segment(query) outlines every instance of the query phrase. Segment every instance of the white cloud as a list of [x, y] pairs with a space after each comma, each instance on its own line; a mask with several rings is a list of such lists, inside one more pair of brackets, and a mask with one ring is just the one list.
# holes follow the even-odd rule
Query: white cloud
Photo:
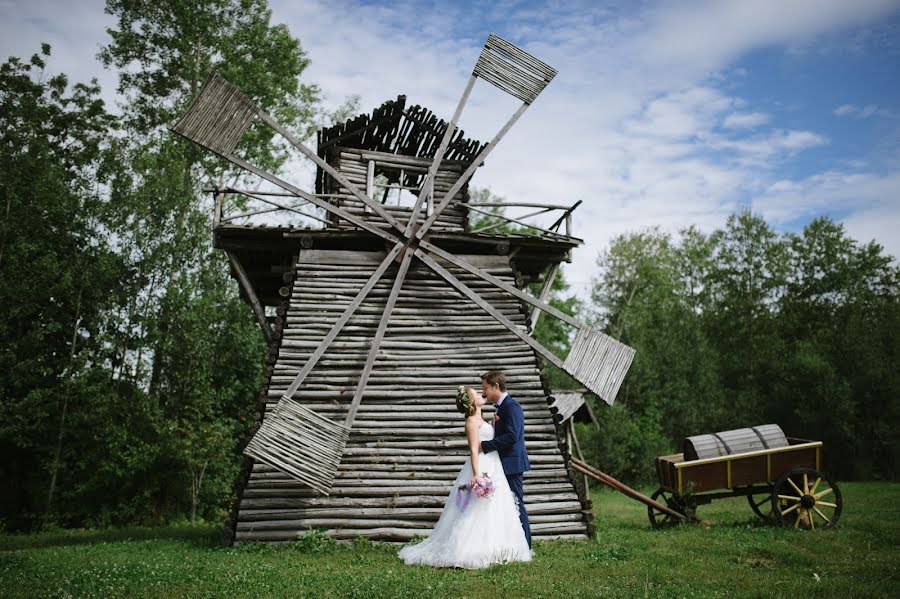
[[751, 129], [761, 126], [769, 121], [769, 115], [759, 112], [740, 113], [736, 112], [731, 114], [726, 117], [723, 123], [724, 127], [730, 129]]
[[[565, 271], [575, 284], [589, 283], [596, 255], [614, 235], [656, 224], [671, 232], [693, 223], [707, 230], [721, 226], [726, 216], [752, 199], [754, 208], [783, 225], [828, 210], [831, 202], [844, 207], [849, 230], [886, 240], [894, 232], [882, 223], [896, 221], [896, 180], [888, 175], [877, 175], [864, 162], [794, 180], [785, 176], [783, 166], [807, 150], [831, 143], [822, 131], [779, 128], [772, 106], [756, 106], [729, 88], [729, 81], [748, 77], [747, 69], [735, 67], [734, 60], [757, 48], [811, 44], [819, 37], [860, 26], [897, 12], [896, 0], [756, 0], [706, 0], [626, 5], [626, 9], [591, 3], [550, 3], [539, 6], [512, 1], [465, 6], [450, 3], [420, 4], [405, 2], [378, 5], [350, 0], [272, 1], [273, 21], [286, 23], [313, 61], [303, 78], [320, 85], [331, 108], [357, 93], [366, 111], [400, 94], [449, 118], [490, 28], [559, 69], [559, 75], [487, 160], [472, 182], [511, 200], [566, 203], [585, 201], [575, 214], [576, 233], [587, 241]], [[46, 1], [19, 6], [0, 4], [4, 13], [0, 49], [30, 48], [49, 35], [57, 46], [58, 68], [74, 75], [103, 72], [93, 59], [106, 22], [100, 0], [80, 7], [73, 19], [58, 19], [59, 6]], [[460, 122], [467, 134], [486, 140], [493, 136], [518, 103], [480, 81]], [[836, 116], [878, 115], [885, 109], [845, 104], [833, 110]], [[850, 193], [867, 189], [851, 203]]]
[[858, 110], [854, 105], [850, 104], [844, 104], [834, 109], [833, 113], [837, 116], [846, 116], [854, 113]]
[[753, 206], [773, 225], [783, 225], [813, 215], [826, 214], [843, 221], [850, 236], [862, 242], [877, 240], [895, 258], [900, 257], [900, 237], [896, 233], [900, 227], [900, 207], [897, 200], [900, 196], [900, 172], [881, 174], [868, 171], [849, 172], [843, 171], [827, 171], [799, 180], [779, 180], [770, 185], [768, 189], [753, 199]]
[[867, 119], [874, 116], [885, 117], [892, 117], [892, 112], [873, 104], [869, 104], [863, 107], [858, 107], [851, 104], [844, 104], [834, 109], [833, 114], [837, 116], [850, 116], [859, 119]]

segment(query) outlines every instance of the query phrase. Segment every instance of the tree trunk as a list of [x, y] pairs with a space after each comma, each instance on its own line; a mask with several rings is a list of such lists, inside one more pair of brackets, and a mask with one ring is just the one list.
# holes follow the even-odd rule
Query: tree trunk
[[195, 472], [193, 468], [191, 469], [192, 481], [192, 493], [191, 520], [191, 526], [195, 525], [196, 513], [197, 507], [199, 503], [199, 496], [202, 486], [202, 482], [208, 462], [208, 460], [203, 462], [198, 475]]
[[76, 305], [75, 318], [73, 328], [69, 363], [67, 369], [67, 376], [64, 387], [59, 428], [51, 469], [51, 473], [45, 511], [45, 515], [50, 513], [60, 462], [62, 441], [64, 436], [68, 399], [72, 379], [74, 375], [74, 363], [76, 348], [78, 327], [80, 320], [80, 312], [83, 287], [83, 282], [80, 282]]

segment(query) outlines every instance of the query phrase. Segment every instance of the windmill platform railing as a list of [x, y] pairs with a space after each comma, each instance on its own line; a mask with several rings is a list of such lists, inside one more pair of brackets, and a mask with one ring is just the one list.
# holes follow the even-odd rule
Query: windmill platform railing
[[[499, 222], [493, 223], [471, 230], [472, 233], [487, 233], [501, 228], [509, 224], [527, 228], [527, 232], [536, 236], [554, 239], [569, 239], [573, 237], [572, 230], [572, 212], [583, 202], [580, 200], [570, 206], [538, 203], [512, 202], [470, 202], [466, 204], [469, 210], [487, 217], [496, 218]], [[544, 228], [531, 223], [526, 219], [531, 219], [560, 210], [562, 215], [552, 224], [548, 227]], [[523, 215], [512, 217], [502, 213], [491, 212], [484, 208], [520, 208], [539, 209]], [[560, 233], [559, 228], [565, 223], [564, 233]]]
[[[227, 224], [247, 224], [262, 217], [270, 221], [257, 224], [270, 224], [273, 216], [281, 217], [278, 223], [287, 222], [283, 218], [297, 217], [318, 223], [324, 228], [332, 224], [324, 215], [311, 212], [312, 204], [307, 200], [297, 198], [295, 194], [282, 191], [241, 189], [228, 187], [208, 187], [204, 192], [213, 194], [215, 199], [214, 212], [214, 227]], [[582, 203], [580, 199], [570, 206], [563, 205], [523, 202], [465, 202], [464, 207], [472, 212], [498, 221], [469, 230], [472, 233], [490, 233], [510, 224], [524, 229], [529, 234], [550, 239], [573, 239], [572, 214]], [[514, 208], [537, 209], [522, 215], [510, 216], [504, 213], [490, 212], [491, 208]], [[544, 228], [534, 223], [535, 218], [552, 213], [561, 214], [550, 226]], [[334, 202], [347, 194], [312, 194], [317, 198]], [[234, 207], [239, 207], [239, 211], [231, 211]]]

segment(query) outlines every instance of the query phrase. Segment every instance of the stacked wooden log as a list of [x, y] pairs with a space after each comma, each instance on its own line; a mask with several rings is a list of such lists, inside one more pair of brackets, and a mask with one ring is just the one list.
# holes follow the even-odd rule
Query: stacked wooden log
[[[234, 541], [288, 542], [310, 528], [322, 528], [336, 538], [351, 539], [359, 536], [399, 542], [429, 533], [451, 491], [452, 483], [467, 456], [463, 417], [456, 411], [454, 397], [456, 385], [480, 386], [480, 374], [493, 368], [506, 372], [510, 393], [524, 406], [526, 421], [526, 443], [533, 469], [525, 474], [525, 500], [535, 538], [586, 538], [592, 531], [590, 506], [567, 464], [568, 453], [560, 445], [558, 418], [550, 412], [535, 353], [500, 324], [457, 293], [422, 264], [414, 263], [404, 284], [364, 396], [330, 496], [323, 496], [269, 466], [247, 461], [234, 513]], [[273, 408], [287, 386], [378, 264], [385, 253], [330, 250], [300, 250], [288, 305], [279, 320], [278, 351], [265, 388], [263, 414]], [[342, 423], [396, 271], [393, 265], [342, 331], [295, 395], [294, 400], [326, 417]], [[489, 284], [442, 263], [515, 323], [526, 328], [526, 313], [519, 301]], [[515, 276], [506, 257], [472, 255], [464, 258], [513, 285]]]

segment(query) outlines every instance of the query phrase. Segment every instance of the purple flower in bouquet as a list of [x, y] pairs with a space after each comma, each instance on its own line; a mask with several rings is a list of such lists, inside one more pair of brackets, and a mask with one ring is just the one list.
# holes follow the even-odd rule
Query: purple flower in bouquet
[[482, 475], [476, 476], [473, 484], [460, 485], [457, 490], [456, 497], [456, 504], [460, 511], [465, 511], [471, 497], [473, 491], [479, 498], [489, 499], [494, 494], [494, 485], [491, 479], [487, 473], [483, 473]]

